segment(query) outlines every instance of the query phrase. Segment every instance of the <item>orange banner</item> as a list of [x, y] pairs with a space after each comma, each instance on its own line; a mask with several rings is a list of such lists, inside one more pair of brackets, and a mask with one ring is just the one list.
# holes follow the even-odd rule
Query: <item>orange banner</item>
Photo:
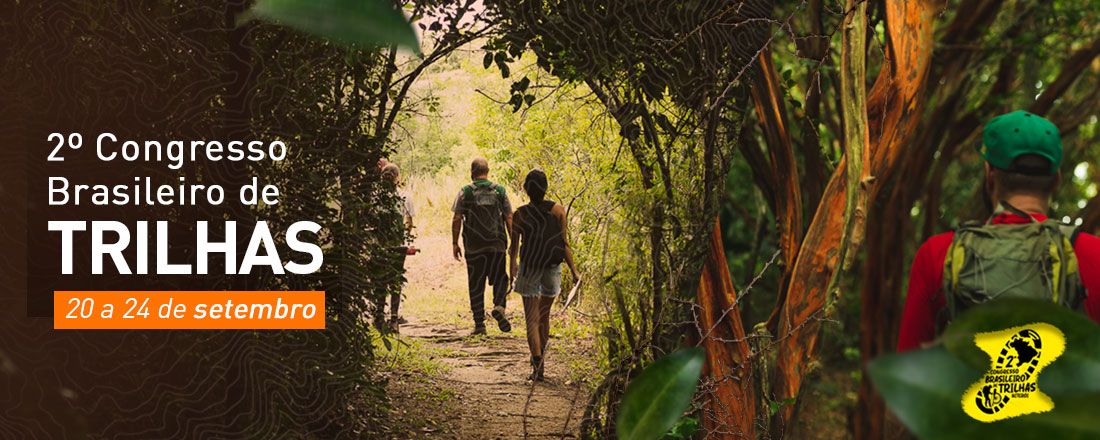
[[325, 292], [321, 291], [54, 291], [54, 329], [325, 329]]

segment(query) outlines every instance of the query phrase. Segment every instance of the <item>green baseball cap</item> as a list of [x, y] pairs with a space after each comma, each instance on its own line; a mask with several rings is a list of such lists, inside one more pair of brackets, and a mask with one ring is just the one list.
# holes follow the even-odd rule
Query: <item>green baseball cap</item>
[[983, 129], [982, 143], [979, 149], [980, 154], [993, 167], [1004, 170], [1013, 171], [1013, 161], [1021, 155], [1030, 154], [1041, 156], [1049, 160], [1052, 165], [1046, 174], [1051, 175], [1057, 173], [1062, 161], [1062, 145], [1058, 128], [1048, 120], [1038, 115], [1022, 110], [1012, 112], [995, 117], [987, 123]]

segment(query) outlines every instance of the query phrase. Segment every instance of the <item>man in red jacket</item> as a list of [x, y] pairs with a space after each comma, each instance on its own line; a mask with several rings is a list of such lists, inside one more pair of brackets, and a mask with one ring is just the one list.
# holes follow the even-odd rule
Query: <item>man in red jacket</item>
[[[1050, 198], [1061, 181], [1059, 169], [1062, 158], [1062, 147], [1057, 128], [1047, 120], [1025, 111], [1016, 111], [993, 119], [983, 129], [983, 143], [979, 150], [985, 161], [985, 189], [990, 200], [1002, 206], [984, 226], [972, 226], [990, 232], [1010, 231], [1011, 226], [1047, 222]], [[909, 286], [899, 334], [898, 352], [915, 349], [934, 340], [944, 324], [957, 312], [960, 305], [975, 304], [998, 297], [996, 292], [1009, 292], [1017, 280], [1007, 279], [988, 281], [1002, 286], [983, 286], [961, 295], [951, 289], [959, 284], [958, 265], [950, 266], [949, 251], [959, 244], [957, 233], [953, 231], [931, 237], [918, 250], [911, 269]], [[1093, 321], [1100, 322], [1100, 238], [1084, 233], [1069, 233], [1084, 295], [1077, 304]], [[945, 285], [945, 264], [957, 270]], [[952, 255], [971, 251], [976, 245], [956, 247]]]

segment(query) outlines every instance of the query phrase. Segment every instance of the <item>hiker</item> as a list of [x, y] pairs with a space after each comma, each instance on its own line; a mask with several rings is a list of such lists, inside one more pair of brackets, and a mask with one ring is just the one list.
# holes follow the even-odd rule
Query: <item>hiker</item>
[[[460, 190], [453, 205], [452, 239], [454, 259], [461, 261], [464, 247], [471, 307], [474, 323], [473, 335], [486, 335], [484, 302], [485, 282], [493, 287], [493, 307], [491, 314], [502, 332], [511, 332], [511, 326], [505, 314], [509, 280], [505, 267], [505, 254], [512, 227], [512, 209], [503, 187], [488, 180], [489, 167], [485, 158], [477, 158], [472, 161], [471, 172], [472, 183], [465, 186]], [[462, 248], [459, 244], [460, 233], [462, 238]]]
[[411, 195], [402, 186], [399, 167], [394, 163], [388, 161], [382, 170], [382, 177], [393, 184], [398, 188], [398, 199], [397, 206], [399, 211], [402, 215], [406, 231], [410, 233], [413, 228], [413, 221], [415, 213], [415, 209], [411, 199]]
[[[403, 273], [406, 257], [416, 253], [417, 249], [412, 246], [405, 246], [405, 239], [411, 232], [413, 228], [413, 218], [415, 214], [415, 209], [412, 203], [410, 194], [404, 189], [399, 189], [396, 200], [397, 209], [402, 215], [403, 233], [399, 242], [395, 241], [398, 246], [391, 247], [390, 252], [393, 262], [393, 269], [395, 274]], [[398, 314], [402, 293], [400, 287], [390, 295], [390, 317], [387, 329], [397, 333], [401, 324], [408, 322]], [[388, 161], [383, 167], [381, 173], [383, 179], [393, 184], [396, 189], [400, 186], [400, 171], [398, 165]]]
[[[549, 326], [550, 310], [555, 298], [561, 291], [561, 265], [563, 261], [568, 265], [575, 284], [581, 281], [572, 256], [572, 251], [567, 239], [568, 225], [564, 206], [545, 199], [548, 187], [546, 174], [536, 169], [527, 174], [523, 187], [531, 202], [517, 209], [514, 219], [514, 233], [511, 238], [509, 270], [515, 278], [514, 289], [523, 299], [528, 342], [531, 355], [532, 372], [530, 379], [537, 382], [543, 379], [545, 351], [549, 337]], [[520, 261], [517, 272], [517, 256]]]
[[[1059, 169], [1064, 154], [1057, 126], [1039, 116], [1025, 111], [1015, 111], [992, 119], [984, 126], [979, 154], [985, 159], [985, 192], [995, 209], [988, 221], [966, 223], [954, 231], [932, 236], [917, 251], [911, 269], [909, 287], [899, 333], [898, 352], [915, 349], [933, 340], [946, 324], [967, 308], [1000, 297], [1031, 297], [1049, 300], [1053, 297], [1058, 303], [1073, 309], [1083, 308], [1094, 321], [1100, 322], [1100, 239], [1047, 218], [1051, 197], [1061, 180]], [[1052, 288], [1047, 281], [1055, 276], [1065, 281]]]

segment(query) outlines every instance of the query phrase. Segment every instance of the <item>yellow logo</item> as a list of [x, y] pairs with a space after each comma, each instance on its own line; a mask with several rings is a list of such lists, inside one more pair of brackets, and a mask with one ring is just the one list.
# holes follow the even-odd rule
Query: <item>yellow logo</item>
[[1047, 323], [1035, 323], [999, 331], [975, 334], [975, 344], [991, 357], [991, 368], [962, 395], [963, 410], [972, 418], [987, 423], [1027, 414], [1046, 412], [1054, 408], [1054, 402], [1037, 388], [1037, 378], [1041, 370], [1061, 355], [1065, 349], [1065, 336], [1059, 329]]

